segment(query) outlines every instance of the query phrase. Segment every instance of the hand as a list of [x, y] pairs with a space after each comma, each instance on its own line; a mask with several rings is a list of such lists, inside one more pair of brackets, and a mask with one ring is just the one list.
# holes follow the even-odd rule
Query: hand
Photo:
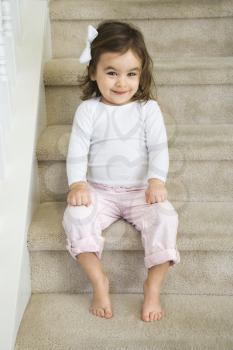
[[87, 183], [83, 182], [78, 182], [80, 183], [75, 183], [70, 186], [70, 190], [67, 197], [67, 203], [70, 205], [76, 206], [84, 205], [89, 206], [91, 203], [91, 199]]
[[145, 193], [146, 197], [146, 201], [148, 204], [152, 204], [156, 202], [162, 202], [166, 200], [167, 198], [167, 190], [165, 186], [165, 183], [157, 179], [151, 179], [147, 182], [149, 182], [149, 185]]

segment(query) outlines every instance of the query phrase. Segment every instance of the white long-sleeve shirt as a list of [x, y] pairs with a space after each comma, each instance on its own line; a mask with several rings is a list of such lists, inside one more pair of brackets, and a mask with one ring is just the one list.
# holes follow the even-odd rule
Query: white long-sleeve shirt
[[66, 167], [69, 187], [73, 182], [84, 181], [89, 181], [114, 186], [120, 186], [124, 187], [148, 185], [148, 179], [153, 178], [159, 179], [166, 182], [169, 165], [169, 158], [167, 142], [167, 136], [162, 113], [158, 104], [155, 100], [150, 100], [142, 103], [135, 101], [122, 105], [108, 105], [100, 101], [100, 97], [94, 97], [81, 103], [75, 113], [69, 144], [66, 162]]

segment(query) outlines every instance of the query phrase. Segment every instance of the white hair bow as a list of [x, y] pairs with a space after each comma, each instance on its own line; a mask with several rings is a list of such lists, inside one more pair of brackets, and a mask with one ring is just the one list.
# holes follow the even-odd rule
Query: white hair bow
[[93, 40], [97, 37], [98, 33], [98, 32], [92, 25], [88, 25], [88, 35], [87, 37], [86, 46], [81, 55], [79, 59], [80, 63], [89, 63], [89, 62], [91, 59], [91, 44]]

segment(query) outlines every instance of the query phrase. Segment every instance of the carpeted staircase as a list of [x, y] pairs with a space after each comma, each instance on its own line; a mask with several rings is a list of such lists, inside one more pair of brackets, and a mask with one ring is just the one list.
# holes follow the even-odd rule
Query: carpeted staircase
[[[233, 138], [233, 1], [222, 0], [132, 1], [107, 1], [51, 0], [50, 6], [53, 52], [53, 59], [44, 66], [44, 80], [46, 88], [47, 127], [40, 136], [37, 149], [41, 203], [33, 219], [28, 235], [28, 248], [30, 252], [31, 266], [32, 295], [19, 329], [15, 350], [92, 350], [96, 349], [141, 350], [233, 349]], [[80, 102], [80, 93], [75, 80], [85, 67], [79, 64], [78, 58], [85, 45], [88, 24], [96, 26], [102, 19], [119, 19], [131, 22], [139, 26], [144, 34], [148, 48], [154, 61], [157, 98], [164, 116], [169, 140], [170, 167], [167, 184], [168, 198], [179, 213], [179, 227], [177, 244], [181, 257], [181, 263], [170, 269], [161, 293], [161, 302], [167, 314], [162, 321], [144, 322], [139, 318], [143, 299], [143, 282], [147, 275], [143, 259], [144, 255], [139, 232], [122, 218], [103, 231], [105, 242], [102, 265], [110, 280], [110, 289], [114, 315], [112, 319], [96, 317], [88, 312], [92, 296], [90, 283], [78, 263], [74, 261], [65, 248], [66, 238], [61, 224], [68, 189], [65, 167], [65, 160], [74, 112]]]

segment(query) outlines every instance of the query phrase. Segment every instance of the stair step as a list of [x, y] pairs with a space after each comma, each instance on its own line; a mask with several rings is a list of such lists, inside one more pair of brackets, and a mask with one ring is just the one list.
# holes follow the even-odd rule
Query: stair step
[[[233, 266], [232, 251], [192, 250], [194, 251], [183, 251], [179, 249], [179, 237], [178, 240], [178, 248], [181, 258], [181, 262], [170, 268], [170, 272], [163, 286], [162, 293], [191, 294], [196, 294], [201, 295], [205, 294], [218, 295], [233, 295]], [[90, 283], [76, 260], [73, 259], [68, 252], [51, 250], [47, 251], [30, 251], [31, 279], [32, 293], [80, 293], [91, 292]], [[144, 252], [141, 250], [115, 250], [109, 251], [104, 250], [101, 259], [101, 264], [103, 269], [110, 278], [110, 293], [139, 293], [143, 292], [142, 283], [147, 277], [147, 270], [144, 264]], [[232, 239], [229, 237], [230, 246], [232, 246]], [[217, 241], [221, 244], [220, 240]]]
[[[172, 269], [164, 285], [164, 293], [211, 294], [233, 294], [232, 276], [233, 266], [232, 254], [233, 246], [233, 219], [232, 212], [233, 202], [217, 203], [185, 203], [174, 202], [173, 204], [179, 215], [179, 221], [177, 247], [181, 256], [181, 262]], [[30, 252], [32, 287], [33, 293], [56, 292], [77, 292], [81, 293], [90, 291], [90, 286], [86, 277], [77, 263], [66, 250], [66, 237], [62, 225], [62, 219], [66, 203], [51, 202], [41, 204], [33, 217], [28, 236], [28, 248]], [[129, 293], [142, 292], [142, 282], [146, 277], [146, 270], [144, 266], [144, 253], [139, 232], [133, 226], [122, 218], [111, 225], [102, 232], [105, 242], [102, 257], [102, 264], [104, 269], [111, 278], [110, 283], [111, 292]]]
[[[179, 58], [171, 58], [160, 60], [154, 60], [155, 67], [154, 72], [156, 84], [156, 90], [155, 94], [163, 112], [166, 124], [233, 124], [232, 114], [233, 106], [233, 57], [201, 57], [185, 58], [181, 57]], [[71, 124], [77, 107], [80, 103], [81, 92], [77, 85], [77, 76], [83, 72], [83, 66], [80, 65], [77, 59], [54, 59], [47, 62], [44, 67], [44, 78], [46, 86], [46, 101], [48, 125], [61, 124]]]
[[[186, 57], [201, 56], [231, 56], [233, 48], [233, 22], [231, 17], [207, 18], [177, 18], [153, 19], [153, 15], [149, 15], [147, 19], [128, 18], [129, 10], [126, 10], [127, 19], [124, 21], [131, 23], [142, 31], [148, 51], [152, 57], [171, 57], [182, 56]], [[53, 57], [79, 57], [86, 44], [87, 30], [88, 25], [91, 24], [97, 29], [100, 20], [95, 19], [92, 20], [88, 19], [81, 20], [77, 19], [73, 20], [66, 20], [60, 19], [51, 21], [52, 51]], [[109, 15], [101, 19], [109, 19], [114, 16]], [[89, 10], [95, 17], [95, 12], [90, 8]], [[118, 19], [125, 20], [119, 16]], [[231, 12], [233, 7], [231, 3]]]
[[[194, 125], [206, 125], [233, 124], [232, 109], [233, 111], [233, 84], [225, 85], [216, 85], [212, 84], [200, 85], [194, 85], [165, 85], [156, 87], [157, 93], [157, 100], [163, 113], [165, 124], [189, 124], [191, 128]], [[75, 112], [79, 104], [82, 102], [80, 98], [81, 92], [77, 86], [46, 86], [46, 96], [47, 118], [48, 125], [68, 125], [72, 124]]]
[[[194, 85], [219, 84], [233, 84], [233, 56], [225, 57], [181, 57], [155, 58], [158, 56], [155, 56], [154, 63], [154, 74], [156, 82], [156, 85], [173, 85], [190, 84]], [[55, 58], [46, 62], [44, 66], [44, 80], [45, 86], [59, 86], [70, 85], [74, 86], [77, 85], [77, 76], [81, 76], [83, 73], [85, 68], [83, 64], [80, 64], [78, 58]]]
[[[233, 160], [233, 125], [224, 124], [226, 125], [166, 125], [170, 160]], [[53, 126], [49, 126], [41, 133], [37, 147], [37, 159], [40, 161], [58, 161], [65, 160], [66, 157], [71, 130], [71, 126], [63, 125], [57, 125]]]
[[[179, 249], [188, 251], [199, 250], [207, 251], [211, 250], [216, 251], [233, 251], [233, 202], [179, 202], [175, 201], [171, 203], [177, 211], [179, 215], [178, 243]], [[62, 218], [67, 202], [46, 202], [40, 204], [34, 215], [29, 229], [28, 238], [28, 247], [30, 251], [51, 250], [65, 250], [65, 236], [62, 224]], [[102, 232], [105, 239], [105, 243], [104, 250], [142, 250], [141, 240], [135, 227], [123, 219], [120, 219]]]
[[[166, 184], [169, 200], [189, 202], [197, 201], [202, 202], [214, 202], [218, 201], [223, 202], [233, 202], [233, 185], [232, 181], [233, 175], [233, 164], [231, 160], [223, 160], [219, 161], [211, 160], [183, 160], [177, 161], [171, 160]], [[57, 201], [65, 201], [67, 197], [68, 187], [65, 161], [46, 161], [44, 162], [39, 162], [38, 171], [38, 177], [40, 189], [40, 202]]]
[[50, 1], [50, 16], [51, 20], [86, 20], [110, 18], [119, 20], [119, 18], [128, 20], [133, 18], [140, 19], [161, 19], [196, 18], [233, 17], [233, 8], [228, 0], [213, 0], [197, 1], [180, 0], [175, 2], [161, 1], [148, 1], [144, 0], [142, 5], [142, 1], [133, 1], [133, 7], [132, 4], [132, 0], [116, 1], [112, 0], [107, 2], [104, 0], [87, 0], [83, 1], [71, 0], [58, 0], [54, 1]]
[[226, 0], [212, 2], [209, 0], [204, 2], [180, 1], [173, 2], [161, 1], [143, 1], [143, 7], [140, 1], [134, 2], [132, 7], [132, 1], [110, 1], [107, 3], [104, 1], [61, 1], [52, 1], [50, 8], [52, 39], [52, 49], [54, 57], [79, 57], [85, 45], [87, 32], [87, 27], [90, 23], [96, 27], [101, 20], [116, 20], [129, 21], [138, 27], [144, 33], [146, 44], [150, 53], [159, 57], [177, 56], [181, 55], [188, 56], [230, 56], [232, 53], [233, 21], [232, 23], [233, 8], [232, 3]]
[[233, 296], [214, 296], [206, 295], [200, 296], [192, 295], [161, 295], [161, 304], [167, 314], [161, 321], [145, 322], [141, 320], [141, 308], [143, 301], [143, 294], [112, 294], [111, 297], [114, 316], [110, 319], [100, 318], [88, 312], [91, 301], [91, 295], [71, 294], [33, 294], [28, 305], [21, 323], [16, 342], [15, 350], [43, 350], [47, 349], [66, 350], [82, 349], [93, 350], [103, 349], [116, 350], [143, 350], [151, 350], [157, 348], [161, 350], [185, 350], [189, 349], [202, 350], [222, 349], [229, 350], [233, 348], [233, 339], [231, 335], [233, 326]]

